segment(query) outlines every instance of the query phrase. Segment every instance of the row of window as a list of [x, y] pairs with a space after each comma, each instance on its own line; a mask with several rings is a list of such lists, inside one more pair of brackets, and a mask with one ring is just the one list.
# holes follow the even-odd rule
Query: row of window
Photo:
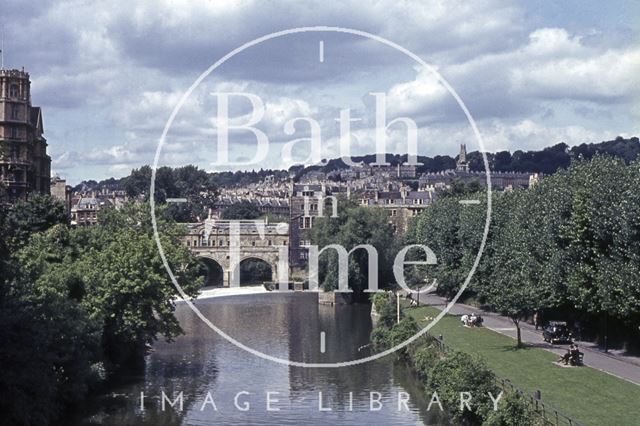
[[[396, 204], [396, 201], [398, 201], [397, 205], [398, 204], [402, 204], [402, 200], [398, 199], [399, 200], [393, 199], [386, 199], [385, 203], [388, 204]], [[415, 205], [420, 205], [424, 204], [427, 200], [423, 199], [413, 199], [412, 203]], [[367, 200], [363, 200], [363, 204], [367, 204]]]
[[[205, 247], [209, 246], [214, 247], [216, 246], [216, 240], [213, 239], [209, 241], [205, 238], [201, 238], [200, 240], [193, 241], [193, 246], [196, 247], [200, 246]], [[217, 246], [221, 247], [225, 245], [225, 240], [221, 239], [218, 242]], [[272, 247], [273, 243], [272, 240], [267, 240], [267, 245]], [[282, 240], [282, 245], [286, 246], [289, 242], [286, 240]], [[192, 246], [191, 240], [187, 240], [187, 246]], [[256, 247], [256, 241], [252, 241], [252, 246]]]
[[306, 216], [308, 217], [300, 217], [300, 223], [299, 225], [300, 229], [308, 229], [312, 228], [313, 224], [313, 217], [312, 217]]

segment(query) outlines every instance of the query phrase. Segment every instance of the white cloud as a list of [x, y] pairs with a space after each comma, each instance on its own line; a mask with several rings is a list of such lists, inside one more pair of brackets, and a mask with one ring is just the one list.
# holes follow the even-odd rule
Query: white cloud
[[[53, 165], [70, 173], [95, 166], [103, 167], [99, 173], [114, 173], [150, 162], [165, 121], [185, 90], [206, 67], [232, 49], [256, 37], [285, 28], [316, 25], [330, 25], [361, 29], [385, 37], [414, 51], [439, 70], [461, 96], [495, 147], [538, 148], [560, 140], [577, 143], [638, 131], [636, 123], [640, 115], [640, 49], [636, 41], [619, 43], [632, 37], [610, 36], [619, 30], [615, 22], [602, 22], [602, 27], [566, 30], [559, 19], [550, 20], [525, 4], [516, 5], [498, 0], [463, 1], [459, 0], [398, 1], [383, 0], [368, 4], [353, 0], [340, 3], [320, 1], [296, 2], [149, 0], [135, 2], [116, 0], [106, 3], [66, 1], [41, 4], [28, 14], [20, 1], [8, 0], [3, 5], [7, 27], [5, 66], [24, 66], [31, 72], [33, 104], [43, 106], [50, 151], [56, 153]], [[409, 62], [359, 38], [325, 34], [325, 63], [317, 65], [317, 35], [306, 35], [277, 41], [239, 56], [225, 66], [187, 102], [175, 122], [165, 151], [167, 162], [199, 161], [215, 135], [211, 120], [216, 110], [211, 90], [250, 91], [262, 95], [267, 109], [260, 127], [277, 143], [306, 135], [306, 126], [300, 125], [297, 133], [289, 139], [282, 131], [285, 121], [298, 116], [312, 116], [320, 121], [327, 146], [335, 148], [337, 111], [355, 98], [354, 116], [372, 113], [365, 99], [369, 86], [386, 91], [390, 119], [401, 114], [415, 119], [422, 127], [419, 137], [436, 142], [439, 153], [453, 153], [459, 141], [469, 138], [465, 117], [443, 87], [424, 70], [411, 74]], [[359, 154], [372, 151], [370, 120], [364, 120], [356, 131], [361, 143], [353, 147]], [[250, 155], [251, 139], [238, 137], [238, 155]], [[402, 151], [402, 140], [397, 134], [390, 135], [390, 146]], [[246, 119], [246, 111], [238, 109], [239, 120]]]

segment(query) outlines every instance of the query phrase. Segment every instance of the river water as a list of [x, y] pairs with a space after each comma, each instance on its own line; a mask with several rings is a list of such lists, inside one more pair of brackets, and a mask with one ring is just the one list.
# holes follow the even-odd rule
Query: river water
[[[143, 373], [125, 378], [106, 393], [89, 404], [80, 424], [103, 425], [202, 425], [209, 424], [232, 425], [401, 425], [448, 424], [439, 414], [437, 407], [427, 410], [429, 399], [419, 382], [391, 356], [356, 366], [329, 369], [292, 367], [265, 360], [247, 352], [226, 341], [200, 320], [184, 303], [178, 305], [176, 314], [185, 333], [172, 343], [158, 341], [148, 355]], [[316, 296], [308, 293], [268, 293], [197, 300], [196, 305], [209, 320], [243, 344], [276, 357], [305, 362], [341, 362], [370, 355], [369, 349], [358, 350], [368, 344], [372, 326], [367, 305], [330, 307], [318, 305]], [[321, 352], [320, 332], [325, 332], [325, 352]], [[182, 411], [176, 398], [181, 391], [183, 396]], [[162, 410], [163, 392], [168, 397]], [[168, 400], [177, 402], [172, 409]], [[143, 410], [141, 404], [141, 392], [144, 396]]]

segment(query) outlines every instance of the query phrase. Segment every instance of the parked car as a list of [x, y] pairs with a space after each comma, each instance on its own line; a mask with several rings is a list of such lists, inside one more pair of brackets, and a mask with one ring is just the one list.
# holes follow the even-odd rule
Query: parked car
[[569, 330], [567, 326], [566, 322], [558, 321], [551, 321], [543, 328], [543, 338], [545, 342], [554, 343], [572, 343], [572, 334]]

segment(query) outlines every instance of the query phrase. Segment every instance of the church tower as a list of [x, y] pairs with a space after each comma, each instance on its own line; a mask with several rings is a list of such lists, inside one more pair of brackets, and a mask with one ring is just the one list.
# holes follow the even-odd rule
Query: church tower
[[50, 190], [50, 171], [51, 159], [46, 152], [47, 144], [43, 134], [42, 114], [40, 107], [31, 106], [29, 74], [23, 70], [9, 69], [0, 69], [0, 180], [10, 199], [24, 198], [29, 192], [36, 192], [48, 194]]
[[457, 162], [456, 170], [459, 172], [469, 172], [469, 164], [466, 157], [467, 157], [466, 145], [465, 144], [461, 144]]

